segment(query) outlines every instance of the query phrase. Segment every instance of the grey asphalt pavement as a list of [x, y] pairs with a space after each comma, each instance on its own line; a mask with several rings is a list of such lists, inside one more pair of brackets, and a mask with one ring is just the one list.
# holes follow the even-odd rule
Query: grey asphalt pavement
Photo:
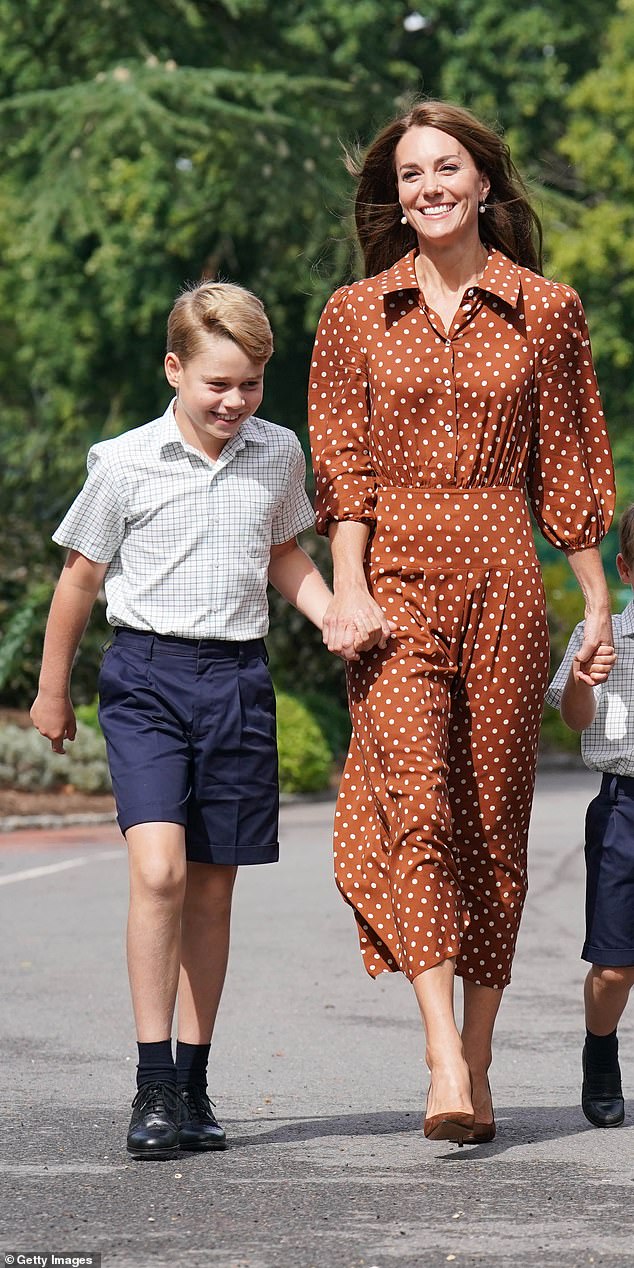
[[128, 1162], [124, 1145], [134, 1082], [135, 1049], [124, 961], [126, 870], [124, 854], [115, 828], [0, 838], [0, 917], [3, 939], [1, 1051], [4, 1088], [0, 1156], [0, 1252], [21, 1254], [101, 1252], [103, 1268], [416, 1268], [625, 1266], [634, 1264], [634, 1006], [621, 1031], [624, 1083], [631, 1097], [623, 1129], [592, 1130], [578, 1108], [582, 1027], [583, 815], [598, 780], [584, 771], [550, 772], [539, 777], [532, 828], [531, 889], [511, 984], [500, 1017], [492, 1079], [499, 1135], [489, 1146], [467, 1147], [426, 1142], [421, 1127], [426, 1081], [421, 1030], [411, 988], [404, 979], [385, 975], [374, 984], [362, 970], [352, 915], [333, 889], [330, 848], [333, 803], [294, 804], [283, 809], [281, 864], [241, 871], [236, 894], [231, 962], [213, 1052], [211, 1092], [232, 1143], [226, 1153], [152, 1164]]

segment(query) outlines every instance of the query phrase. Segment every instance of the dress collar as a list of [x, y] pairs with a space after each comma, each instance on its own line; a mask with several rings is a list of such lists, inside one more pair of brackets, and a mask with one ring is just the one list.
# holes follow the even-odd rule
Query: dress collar
[[[496, 296], [512, 306], [517, 304], [520, 291], [520, 270], [510, 259], [495, 249], [490, 249], [483, 276], [473, 289], [478, 289]], [[415, 248], [378, 276], [381, 294], [386, 294], [411, 289], [421, 291], [415, 269], [415, 259], [419, 251]]]

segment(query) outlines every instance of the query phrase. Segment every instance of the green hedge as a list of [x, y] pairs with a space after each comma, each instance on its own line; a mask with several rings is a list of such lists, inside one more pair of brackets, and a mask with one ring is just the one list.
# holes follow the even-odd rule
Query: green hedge
[[332, 766], [332, 754], [319, 724], [302, 702], [281, 691], [277, 696], [278, 742], [281, 791], [289, 793], [307, 793], [325, 790], [329, 785]]

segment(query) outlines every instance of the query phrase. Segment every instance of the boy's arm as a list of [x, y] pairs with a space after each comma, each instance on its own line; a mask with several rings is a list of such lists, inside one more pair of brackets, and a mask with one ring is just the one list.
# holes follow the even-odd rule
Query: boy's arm
[[[294, 539], [272, 546], [268, 574], [270, 582], [280, 594], [321, 630], [323, 626], [324, 615], [332, 599], [332, 594], [314, 563]], [[346, 649], [345, 658], [351, 660], [359, 659], [357, 652], [351, 649]]]
[[581, 732], [593, 723], [596, 713], [597, 704], [594, 692], [594, 686], [605, 682], [616, 661], [616, 654], [612, 646], [600, 643], [591, 661], [582, 661], [580, 655], [584, 648], [585, 642], [573, 660], [561, 698], [560, 710], [563, 721], [573, 730]]
[[268, 574], [270, 582], [280, 594], [321, 630], [324, 614], [332, 596], [330, 591], [314, 563], [294, 539], [272, 546]]
[[70, 697], [70, 680], [73, 662], [97, 595], [110, 564], [91, 561], [77, 551], [71, 550], [58, 582], [52, 601], [46, 628], [38, 693], [31, 710], [31, 720], [40, 733], [50, 740], [54, 753], [64, 753], [63, 739], [74, 739], [76, 732], [76, 721]]

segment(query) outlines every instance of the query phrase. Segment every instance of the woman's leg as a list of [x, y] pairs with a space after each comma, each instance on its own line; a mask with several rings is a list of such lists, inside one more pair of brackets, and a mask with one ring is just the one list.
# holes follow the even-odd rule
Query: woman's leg
[[462, 1041], [455, 1022], [453, 993], [454, 985], [455, 959], [449, 958], [418, 975], [412, 982], [421, 1013], [426, 1035], [426, 1059], [430, 1074], [430, 1087], [426, 1113], [428, 1117], [455, 1112], [471, 1114], [473, 1110], [470, 1088], [469, 1069], [463, 1050]]
[[128, 971], [138, 1039], [140, 1043], [154, 1043], [171, 1037], [172, 1025], [180, 966], [181, 916], [185, 891], [186, 869], [184, 827], [174, 823], [142, 823], [127, 830], [130, 883], [130, 897], [127, 936]]
[[477, 985], [464, 979], [463, 984], [464, 995], [462, 1041], [464, 1055], [470, 1070], [475, 1121], [480, 1124], [492, 1123], [493, 1109], [488, 1080], [488, 1072], [492, 1058], [492, 1039], [495, 1022], [502, 999], [503, 991]]
[[178, 989], [178, 1038], [183, 1043], [200, 1045], [210, 1043], [224, 983], [228, 958], [232, 893], [238, 868], [232, 866], [188, 862], [187, 879], [182, 917], [180, 975]]
[[594, 1035], [603, 1036], [611, 1034], [616, 1028], [627, 1003], [630, 991], [634, 983], [634, 966], [621, 966], [611, 967], [592, 964], [584, 983], [585, 1017], [587, 1029]]

